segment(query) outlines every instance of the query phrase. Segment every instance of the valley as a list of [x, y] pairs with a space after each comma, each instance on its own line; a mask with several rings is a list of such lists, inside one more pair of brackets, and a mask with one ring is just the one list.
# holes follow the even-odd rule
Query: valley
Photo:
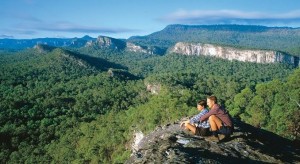
[[[219, 99], [219, 103], [226, 107], [234, 118], [254, 127], [258, 127], [291, 142], [299, 142], [299, 114], [300, 93], [299, 44], [300, 40], [299, 29], [233, 25], [223, 26], [195, 26], [171, 25], [160, 31], [156, 32], [147, 36], [133, 37], [126, 40], [102, 36], [97, 38], [85, 37], [68, 39], [64, 38], [45, 38], [26, 40], [0, 39], [0, 151], [0, 163], [62, 163], [67, 161], [71, 163], [123, 163], [130, 158], [133, 136], [136, 131], [142, 131], [145, 135], [151, 133], [156, 127], [178, 122], [181, 118], [190, 116], [197, 113], [195, 104], [199, 99], [204, 99], [209, 95], [216, 95]], [[154, 87], [155, 91], [148, 88], [150, 86]], [[276, 155], [268, 154], [270, 158]]]

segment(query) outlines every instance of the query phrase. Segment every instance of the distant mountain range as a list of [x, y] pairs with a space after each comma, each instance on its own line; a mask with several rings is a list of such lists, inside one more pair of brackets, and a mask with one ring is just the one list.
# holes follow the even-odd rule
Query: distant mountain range
[[81, 38], [46, 38], [26, 39], [0, 39], [0, 49], [6, 49], [19, 50], [23, 49], [32, 48], [36, 45], [39, 44], [44, 44], [57, 47], [83, 47], [87, 42], [91, 41], [95, 41], [97, 39], [86, 35], [87, 36], [85, 36]]
[[[169, 25], [162, 30], [146, 36], [133, 36], [126, 40], [120, 40], [132, 43], [141, 46], [152, 46], [161, 47], [163, 50], [180, 42], [207, 43], [221, 45], [254, 49], [263, 49], [283, 51], [296, 56], [300, 56], [300, 28], [278, 27], [272, 27], [249, 25]], [[0, 39], [0, 49], [20, 49], [31, 48], [37, 44], [46, 44], [57, 47], [83, 47], [89, 42], [98, 40], [97, 38], [93, 38], [87, 35], [81, 38], [47, 38], [25, 39]]]
[[[0, 49], [22, 50], [23, 49], [31, 48], [37, 45], [45, 45], [57, 47], [77, 48], [100, 49], [104, 49], [142, 53], [161, 55], [172, 52], [186, 55], [199, 55], [199, 52], [208, 52], [201, 55], [217, 56], [215, 57], [222, 56], [231, 60], [249, 61], [253, 62], [262, 61], [262, 63], [279, 62], [286, 62], [297, 66], [299, 65], [300, 47], [300, 28], [276, 27], [271, 27], [247, 25], [196, 25], [192, 26], [186, 25], [169, 25], [161, 31], [156, 32], [146, 36], [133, 36], [126, 40], [112, 38], [105, 36], [100, 36], [97, 38], [93, 38], [87, 35], [81, 38], [49, 38], [27, 39], [0, 39]], [[214, 48], [218, 47], [222, 49], [222, 54], [217, 54], [211, 49], [204, 49], [200, 50], [202, 46], [196, 46], [197, 52], [196, 54], [191, 53], [195, 48], [194, 44], [213, 45]], [[224, 54], [227, 49], [235, 49], [234, 53], [235, 57], [232, 56], [226, 57], [230, 54]], [[178, 43], [182, 43], [187, 47], [180, 47], [181, 51], [174, 51], [174, 47], [178, 47]], [[246, 58], [245, 56], [244, 51], [250, 52]], [[267, 56], [265, 55], [266, 53], [275, 55]]]
[[134, 36], [126, 40], [136, 44], [143, 45], [147, 45], [169, 47], [176, 44], [178, 42], [207, 43], [249, 49], [263, 49], [281, 51], [291, 54], [295, 56], [300, 56], [300, 28], [278, 27], [272, 27], [249, 25], [181, 25], [170, 25], [162, 30], [151, 34], [146, 36]]
[[37, 46], [46, 45], [49, 47], [56, 47], [79, 48], [83, 48], [102, 49], [106, 49], [122, 51], [129, 51], [142, 53], [153, 54], [163, 55], [166, 51], [166, 49], [160, 48], [156, 46], [139, 46], [121, 39], [117, 39], [105, 36], [100, 36], [97, 38], [93, 38], [87, 35], [81, 38], [48, 38], [26, 39], [0, 39], [0, 49], [13, 50], [19, 50], [33, 48]]

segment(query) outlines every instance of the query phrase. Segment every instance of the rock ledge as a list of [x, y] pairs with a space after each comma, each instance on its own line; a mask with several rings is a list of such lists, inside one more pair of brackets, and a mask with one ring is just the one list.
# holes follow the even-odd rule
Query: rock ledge
[[187, 132], [180, 128], [178, 123], [171, 124], [161, 127], [157, 127], [154, 131], [140, 139], [135, 145], [135, 150], [130, 158], [125, 163], [229, 163], [300, 163], [300, 148], [295, 146], [290, 141], [279, 136], [261, 129], [258, 129], [252, 126], [239, 121], [235, 120], [235, 132], [231, 137], [219, 143], [217, 143], [206, 141], [204, 137], [195, 136]]

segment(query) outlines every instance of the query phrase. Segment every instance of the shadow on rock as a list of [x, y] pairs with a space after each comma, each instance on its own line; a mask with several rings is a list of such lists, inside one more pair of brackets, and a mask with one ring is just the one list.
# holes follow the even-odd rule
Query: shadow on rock
[[259, 151], [265, 154], [267, 154], [275, 157], [281, 160], [281, 161], [294, 163], [296, 162], [300, 162], [300, 148], [291, 141], [276, 134], [250, 125], [238, 120], [234, 121], [239, 127], [241, 132], [246, 135], [233, 136], [237, 138], [242, 138], [246, 140], [246, 144]]
[[218, 143], [207, 141], [206, 142], [205, 137], [196, 136], [180, 128], [178, 123], [156, 128], [154, 131], [143, 138], [138, 146], [138, 150], [134, 153], [126, 163], [300, 163], [300, 154], [299, 149], [292, 145], [292, 142], [271, 132], [256, 128], [250, 125], [235, 119], [235, 130], [232, 136]]

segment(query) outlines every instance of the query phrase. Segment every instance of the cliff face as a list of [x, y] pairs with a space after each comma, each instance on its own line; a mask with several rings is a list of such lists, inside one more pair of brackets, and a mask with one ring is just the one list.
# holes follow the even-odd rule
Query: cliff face
[[162, 55], [164, 55], [165, 51], [165, 50], [158, 47], [154, 47], [140, 46], [137, 45], [129, 42], [126, 42], [126, 49], [127, 51], [136, 52], [151, 54]]
[[166, 51], [162, 49], [157, 47], [154, 47], [140, 46], [132, 43], [117, 39], [104, 36], [99, 36], [96, 41], [90, 41], [86, 43], [85, 47], [107, 48], [109, 49], [118, 50], [123, 50], [133, 52], [144, 53], [148, 54], [152, 54], [163, 55], [165, 52]]
[[162, 30], [153, 33], [146, 36], [130, 37], [128, 41], [145, 45], [150, 45], [159, 46], [170, 47], [174, 45], [178, 42], [201, 43], [213, 43], [219, 45], [227, 45], [233, 47], [237, 45], [243, 47], [248, 47], [245, 49], [262, 49], [277, 50], [281, 51], [286, 52], [295, 56], [299, 56], [300, 54], [299, 48], [300, 42], [300, 28], [280, 27], [271, 27], [252, 25], [231, 25], [227, 24], [219, 25], [185, 25], [175, 24], [173, 25], [169, 25]]
[[107, 48], [117, 50], [121, 50], [125, 49], [126, 45], [126, 43], [125, 42], [121, 40], [108, 37], [104, 36], [99, 36], [96, 41], [92, 42], [89, 42], [85, 45], [88, 46], [95, 46], [99, 48]]
[[147, 53], [147, 51], [140, 46], [138, 46], [132, 43], [128, 42], [126, 44], [126, 49], [129, 51], [136, 52], [140, 52]]
[[175, 46], [171, 48], [170, 52], [187, 55], [200, 55], [217, 57], [229, 60], [235, 60], [247, 62], [266, 63], [277, 63], [275, 62], [286, 63], [291, 64], [297, 66], [299, 65], [299, 57], [295, 57], [281, 52], [276, 51], [258, 50], [246, 50], [229, 47], [218, 46], [210, 44], [194, 43], [190, 43], [178, 42]]
[[56, 48], [48, 45], [42, 44], [36, 44], [33, 48], [39, 52], [39, 53], [43, 53], [52, 51], [52, 50]]
[[299, 147], [295, 146], [292, 142], [274, 134], [252, 126], [239, 121], [235, 119], [235, 131], [231, 137], [219, 143], [215, 143], [210, 141], [206, 141], [206, 138], [193, 135], [179, 127], [179, 123], [170, 124], [162, 127], [157, 127], [154, 131], [147, 135], [140, 132], [136, 132], [132, 149], [132, 156], [125, 163], [197, 163], [299, 163], [300, 159], [300, 151]]

